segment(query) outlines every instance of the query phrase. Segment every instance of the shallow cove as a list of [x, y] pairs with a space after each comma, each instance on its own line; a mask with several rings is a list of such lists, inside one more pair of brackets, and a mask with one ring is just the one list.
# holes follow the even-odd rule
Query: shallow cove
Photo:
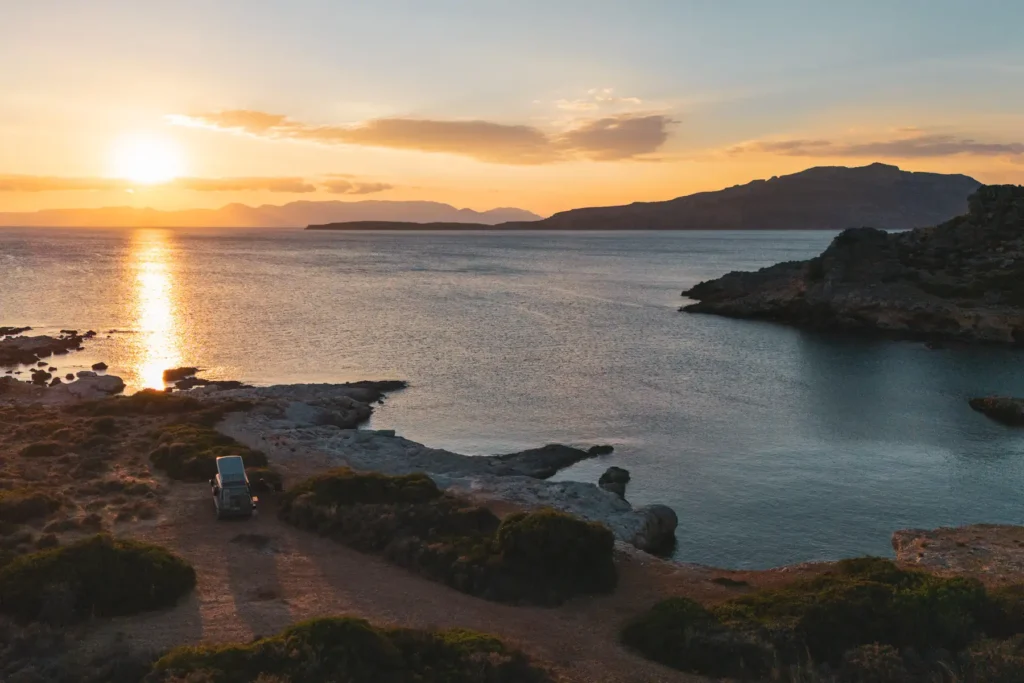
[[994, 348], [930, 351], [920, 344], [822, 336], [771, 324], [676, 313], [680, 291], [705, 278], [818, 254], [834, 235], [830, 232], [557, 233], [315, 233], [292, 230], [93, 230], [0, 228], [0, 325], [31, 324], [44, 332], [68, 327], [102, 332], [82, 353], [53, 359], [61, 375], [104, 361], [134, 389], [159, 383], [163, 368], [195, 363], [209, 369], [203, 376], [269, 383], [407, 377], [413, 387], [390, 398], [372, 423], [429, 445], [474, 454], [510, 452], [549, 442], [614, 444], [617, 452], [573, 467], [561, 477], [593, 481], [611, 464], [631, 470], [627, 496], [633, 503], [662, 502], [674, 507], [680, 515], [678, 559], [730, 567], [754, 568], [867, 553], [890, 554], [889, 537], [894, 529], [980, 522], [1020, 522], [1024, 509], [1024, 433], [1000, 426], [968, 408], [967, 398], [992, 393], [1024, 395], [1024, 353]]

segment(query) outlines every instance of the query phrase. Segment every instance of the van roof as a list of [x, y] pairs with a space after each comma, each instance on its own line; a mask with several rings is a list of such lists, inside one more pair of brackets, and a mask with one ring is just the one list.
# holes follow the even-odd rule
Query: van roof
[[246, 479], [244, 463], [241, 457], [237, 456], [221, 456], [216, 459], [217, 470], [223, 484], [242, 481]]

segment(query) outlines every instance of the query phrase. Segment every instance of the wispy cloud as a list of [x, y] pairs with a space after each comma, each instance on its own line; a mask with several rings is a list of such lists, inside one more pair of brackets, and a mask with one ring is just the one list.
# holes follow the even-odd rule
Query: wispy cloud
[[587, 97], [575, 99], [560, 99], [555, 102], [555, 106], [559, 109], [579, 112], [594, 111], [604, 108], [619, 106], [637, 107], [642, 104], [642, 100], [635, 97], [620, 97], [614, 94], [613, 88], [595, 88], [587, 91]]
[[393, 185], [387, 183], [377, 182], [353, 182], [342, 177], [335, 177], [322, 181], [320, 184], [323, 189], [332, 194], [342, 194], [363, 195], [381, 192], [393, 189]]
[[205, 192], [263, 191], [285, 193], [306, 193], [315, 192], [317, 188], [308, 181], [301, 178], [285, 177], [242, 177], [238, 178], [179, 178], [171, 181], [166, 185], [183, 189]]
[[542, 164], [579, 159], [602, 161], [625, 159], [655, 151], [665, 142], [672, 119], [660, 114], [624, 114], [577, 122], [566, 130], [550, 133], [529, 125], [514, 125], [477, 120], [457, 121], [399, 118], [376, 119], [349, 126], [307, 124], [279, 115], [255, 111], [236, 110], [187, 116], [177, 115], [168, 118], [172, 123], [247, 134], [266, 138], [311, 141], [326, 144], [343, 144], [461, 155], [487, 162], [505, 164]]
[[[729, 154], [762, 153], [801, 157], [867, 157], [924, 158], [966, 155], [991, 157], [1024, 155], [1024, 142], [982, 142], [974, 139], [942, 134], [922, 134], [865, 142], [840, 142], [822, 139], [767, 140], [747, 142], [728, 149]], [[917, 132], [915, 128], [906, 132]]]
[[390, 184], [375, 182], [360, 182], [344, 179], [352, 176], [330, 175], [322, 180], [310, 180], [299, 177], [238, 177], [216, 178], [183, 177], [153, 186], [143, 185], [122, 178], [41, 176], [27, 175], [0, 175], [0, 192], [28, 192], [87, 191], [125, 191], [146, 187], [170, 188], [200, 192], [232, 192], [255, 191], [279, 193], [314, 193], [320, 188], [328, 192], [338, 194], [367, 194], [392, 189]]

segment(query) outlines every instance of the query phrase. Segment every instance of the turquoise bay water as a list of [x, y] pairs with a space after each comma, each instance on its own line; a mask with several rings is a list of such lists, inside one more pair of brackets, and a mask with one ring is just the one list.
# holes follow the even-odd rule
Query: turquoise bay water
[[1024, 393], [1024, 353], [1000, 349], [929, 351], [919, 344], [822, 336], [770, 324], [677, 313], [681, 290], [705, 278], [818, 254], [834, 235], [828, 232], [502, 234], [311, 233], [293, 230], [114, 230], [0, 229], [0, 325], [91, 328], [103, 333], [85, 352], [57, 363], [63, 373], [103, 359], [134, 388], [157, 384], [162, 368], [187, 363], [209, 368], [208, 376], [267, 383], [397, 377], [411, 380], [412, 388], [390, 398], [373, 423], [436, 447], [477, 454], [506, 452], [549, 442], [614, 444], [616, 453], [566, 470], [560, 477], [593, 482], [609, 464], [628, 468], [634, 476], [626, 495], [633, 503], [663, 502], [680, 514], [678, 559], [734, 567], [765, 567], [799, 561], [891, 552], [888, 537], [895, 529], [981, 522], [1021, 523], [1024, 512], [1024, 433], [1001, 427], [968, 409], [968, 397], [993, 393]]

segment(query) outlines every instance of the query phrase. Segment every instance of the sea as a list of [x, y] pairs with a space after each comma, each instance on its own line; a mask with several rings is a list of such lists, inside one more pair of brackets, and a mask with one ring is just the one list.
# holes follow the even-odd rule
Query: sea
[[162, 385], [161, 370], [178, 365], [200, 365], [204, 376], [264, 384], [400, 378], [411, 386], [387, 399], [370, 424], [432, 446], [477, 455], [505, 453], [553, 442], [614, 445], [615, 453], [574, 466], [557, 477], [594, 483], [611, 464], [631, 471], [627, 497], [633, 504], [664, 503], [680, 517], [675, 559], [732, 568], [758, 568], [863, 555], [891, 556], [890, 535], [897, 529], [981, 523], [1024, 523], [1024, 432], [1000, 426], [968, 408], [968, 398], [993, 394], [1024, 394], [1024, 353], [993, 347], [930, 350], [920, 343], [827, 335], [771, 324], [678, 312], [684, 288], [729, 272], [814, 256], [829, 244], [834, 232], [472, 232], [468, 233], [314, 232], [292, 229], [0, 229], [0, 325], [30, 325], [46, 333], [65, 328], [100, 332], [83, 352], [56, 359], [61, 375], [102, 360], [134, 390]]

